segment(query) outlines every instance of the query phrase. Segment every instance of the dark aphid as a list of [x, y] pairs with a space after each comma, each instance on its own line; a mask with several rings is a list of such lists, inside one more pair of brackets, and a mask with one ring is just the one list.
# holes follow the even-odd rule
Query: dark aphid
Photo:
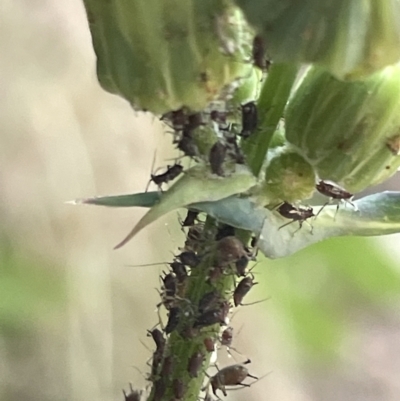
[[[198, 156], [199, 152], [197, 145], [192, 137], [188, 136], [189, 135], [183, 135], [183, 137], [178, 141], [177, 142], [177, 149], [181, 150], [185, 155], [186, 156], [190, 157], [194, 157]], [[184, 133], [185, 134], [185, 130]]]
[[187, 368], [189, 375], [193, 378], [194, 378], [198, 377], [198, 373], [205, 359], [205, 358], [204, 354], [199, 351], [196, 351], [190, 358], [188, 362], [188, 368]]
[[130, 391], [128, 394], [124, 391], [126, 390], [122, 390], [125, 398], [125, 401], [140, 401], [142, 393], [142, 391], [133, 389], [131, 382], [130, 385]]
[[168, 273], [162, 278], [163, 282], [164, 295], [170, 300], [174, 298], [176, 294], [177, 290], [177, 279], [175, 275], [171, 273]]
[[242, 110], [242, 130], [240, 135], [244, 138], [248, 138], [256, 129], [258, 124], [258, 114], [257, 107], [255, 102], [249, 102], [241, 106]]
[[210, 337], [206, 337], [203, 341], [205, 347], [207, 351], [208, 352], [210, 353], [215, 351], [215, 344], [212, 338]]
[[250, 359], [242, 364], [238, 364], [229, 366], [219, 370], [217, 374], [211, 377], [210, 382], [214, 395], [218, 396], [217, 395], [217, 390], [221, 390], [226, 397], [227, 395], [226, 386], [234, 386], [239, 385], [247, 387], [251, 386], [248, 384], [244, 384], [243, 381], [248, 377], [258, 379], [258, 378], [248, 373], [248, 369], [243, 365], [250, 363]]
[[193, 226], [196, 222], [199, 212], [192, 210], [189, 209], [185, 218], [183, 222], [182, 223], [182, 227], [188, 227]]
[[201, 261], [201, 259], [195, 252], [191, 251], [185, 251], [176, 257], [183, 263], [183, 264], [192, 268], [194, 268], [198, 266]]
[[175, 274], [178, 281], [180, 283], [184, 282], [188, 276], [187, 271], [187, 270], [184, 264], [178, 261], [174, 261], [169, 264], [172, 270]]
[[[318, 192], [330, 198], [321, 208], [316, 215], [318, 216], [324, 208], [327, 205], [333, 200], [343, 201], [350, 204], [355, 208], [356, 207], [352, 202], [354, 195], [343, 188], [334, 183], [320, 180], [316, 186]], [[338, 202], [336, 212], [336, 214], [339, 208], [339, 204]]]
[[172, 166], [168, 166], [168, 168], [166, 172], [158, 175], [151, 174], [151, 179], [155, 184], [161, 188], [161, 185], [168, 182], [173, 180], [181, 174], [183, 170], [183, 166], [179, 164], [176, 164]]
[[244, 255], [247, 255], [243, 243], [239, 239], [234, 236], [225, 237], [218, 241], [216, 249], [216, 262], [218, 266], [226, 266], [237, 261]]
[[284, 202], [279, 206], [278, 211], [282, 216], [292, 220], [278, 228], [280, 229], [296, 221], [300, 222], [299, 223], [299, 229], [301, 229], [303, 223], [308, 219], [315, 216], [312, 207], [302, 206], [295, 206], [287, 202]]
[[270, 61], [268, 59], [266, 55], [266, 48], [265, 43], [262, 37], [258, 35], [256, 35], [253, 40], [252, 54], [253, 58], [254, 65], [259, 68], [263, 71], [266, 71], [270, 65]]
[[179, 323], [180, 317], [180, 313], [181, 311], [179, 307], [173, 307], [169, 309], [169, 312], [167, 326], [166, 325], [165, 329], [166, 334], [169, 334], [176, 329]]
[[227, 115], [225, 112], [221, 112], [217, 110], [212, 110], [210, 114], [210, 119], [212, 120], [218, 124], [226, 124], [226, 119]]
[[166, 120], [170, 121], [174, 130], [178, 131], [182, 130], [185, 125], [187, 122], [187, 116], [184, 110], [185, 109], [178, 109], [180, 110], [173, 111], [169, 113], [165, 114], [161, 117], [162, 120]]
[[229, 303], [226, 300], [220, 303], [219, 307], [214, 309], [208, 310], [197, 317], [194, 323], [193, 327], [198, 328], [206, 327], [212, 325], [217, 324], [223, 325], [227, 324], [227, 318], [229, 313], [230, 307]]
[[154, 384], [154, 395], [153, 399], [154, 401], [158, 401], [162, 399], [166, 390], [166, 384], [163, 377], [159, 378]]
[[214, 290], [205, 294], [200, 300], [198, 306], [198, 310], [200, 314], [202, 314], [206, 311], [216, 306], [221, 300], [220, 294], [215, 290]]
[[197, 128], [203, 124], [202, 114], [200, 113], [196, 113], [188, 116], [188, 122], [186, 126], [190, 131], [191, 131]]
[[233, 339], [233, 328], [231, 327], [227, 327], [221, 334], [220, 341], [222, 346], [223, 345], [229, 347], [231, 346]]
[[256, 284], [254, 281], [252, 277], [245, 277], [245, 278], [241, 280], [235, 289], [233, 296], [234, 303], [235, 307], [236, 307], [242, 303], [243, 299], [251, 289]]
[[223, 135], [227, 143], [228, 154], [230, 158], [231, 158], [238, 164], [245, 164], [245, 157], [242, 151], [237, 142], [237, 135], [233, 132], [229, 132], [229, 131]]
[[182, 379], [174, 379], [172, 385], [173, 393], [176, 401], [177, 400], [183, 399], [185, 392], [185, 387], [184, 383]]
[[171, 375], [173, 371], [173, 365], [174, 359], [172, 355], [170, 355], [166, 357], [165, 356], [161, 370], [161, 376], [163, 377], [167, 377]]
[[236, 272], [237, 276], [242, 277], [244, 277], [246, 274], [246, 269], [249, 263], [249, 258], [247, 255], [243, 255], [235, 262]]
[[163, 353], [165, 348], [166, 340], [164, 337], [163, 332], [156, 328], [151, 331], [148, 331], [148, 336], [151, 336], [155, 342], [157, 351], [160, 350], [162, 354]]
[[208, 272], [208, 277], [207, 282], [212, 285], [213, 284], [217, 281], [219, 280], [223, 273], [223, 267], [219, 266], [214, 266], [216, 267], [211, 267]]
[[218, 228], [217, 235], [216, 233], [215, 240], [217, 240], [218, 241], [225, 237], [234, 236], [235, 234], [235, 229], [234, 227], [227, 224], [221, 224]]
[[220, 142], [216, 142], [211, 148], [209, 154], [209, 161], [212, 173], [217, 175], [220, 176], [224, 176], [223, 164], [225, 159], [227, 147]]

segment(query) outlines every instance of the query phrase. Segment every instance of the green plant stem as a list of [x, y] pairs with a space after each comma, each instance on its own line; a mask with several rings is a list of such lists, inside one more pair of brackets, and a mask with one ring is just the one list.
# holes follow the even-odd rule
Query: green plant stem
[[[180, 380], [185, 390], [184, 401], [197, 401], [205, 379], [207, 368], [209, 367], [211, 354], [205, 348], [204, 339], [209, 337], [217, 344], [220, 331], [220, 325], [216, 324], [205, 327], [191, 336], [184, 328], [193, 328], [193, 319], [196, 315], [199, 301], [203, 296], [213, 290], [217, 290], [221, 298], [227, 300], [231, 298], [235, 285], [235, 280], [233, 274], [223, 274], [216, 280], [211, 285], [208, 280], [211, 268], [215, 267], [215, 250], [216, 242], [214, 238], [217, 231], [217, 221], [207, 216], [202, 237], [198, 242], [198, 254], [203, 256], [200, 265], [191, 269], [191, 273], [187, 280], [187, 288], [179, 304], [183, 311], [178, 328], [171, 333], [167, 339], [163, 360], [160, 364], [159, 372], [162, 371], [166, 358], [173, 356], [173, 367], [169, 375], [159, 376], [150, 379], [155, 384], [158, 380], [162, 380], [165, 387], [162, 397], [158, 398], [156, 394], [156, 388], [154, 384], [147, 401], [168, 401], [175, 398], [173, 384], [175, 380]], [[197, 377], [190, 377], [188, 370], [189, 359], [197, 352], [201, 352], [205, 357]]]
[[257, 103], [258, 115], [259, 121], [257, 131], [242, 143], [242, 149], [247, 158], [247, 162], [254, 175], [258, 176], [265, 159], [268, 148], [273, 135], [282, 116], [298, 71], [298, 66], [294, 64], [287, 64], [280, 63], [272, 65], [268, 73], [268, 77], [264, 83]]

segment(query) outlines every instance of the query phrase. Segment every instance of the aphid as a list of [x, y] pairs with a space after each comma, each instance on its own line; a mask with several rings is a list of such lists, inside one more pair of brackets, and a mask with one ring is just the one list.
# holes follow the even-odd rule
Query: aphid
[[266, 56], [266, 48], [265, 43], [262, 37], [258, 35], [256, 35], [253, 40], [252, 54], [253, 58], [254, 65], [259, 68], [263, 71], [267, 70], [271, 63], [270, 62]]
[[236, 272], [237, 276], [242, 277], [244, 277], [246, 274], [246, 269], [249, 263], [249, 258], [247, 255], [243, 255], [235, 262]]
[[[299, 229], [301, 229], [304, 222], [308, 219], [315, 216], [312, 207], [300, 206], [295, 206], [287, 202], [283, 202], [277, 210], [282, 216], [292, 220], [278, 228], [280, 229], [296, 221], [300, 222], [299, 223]], [[311, 233], [312, 231], [312, 225], [311, 227]]]
[[199, 212], [192, 210], [189, 209], [185, 218], [183, 222], [182, 223], [182, 227], [189, 227], [194, 225], [196, 221], [199, 214]]
[[157, 351], [161, 351], [162, 354], [163, 352], [165, 347], [166, 341], [163, 334], [159, 329], [156, 328], [151, 331], [148, 331], [148, 335], [150, 335], [153, 339], [156, 345], [156, 347]]
[[173, 111], [169, 113], [165, 114], [160, 118], [163, 120], [169, 120], [171, 123], [174, 130], [178, 131], [182, 130], [184, 126], [187, 122], [187, 116], [184, 110], [185, 109], [178, 109], [180, 110]]
[[192, 157], [196, 157], [199, 153], [198, 147], [193, 138], [187, 135], [184, 135], [180, 140], [176, 142], [177, 144], [177, 149], [181, 150], [185, 155], [185, 156]]
[[225, 237], [234, 236], [235, 234], [235, 228], [227, 224], [221, 224], [218, 228], [217, 235], [216, 233], [215, 240], [217, 240], [218, 241]]
[[212, 338], [210, 337], [206, 337], [203, 341], [205, 347], [207, 351], [207, 352], [211, 353], [215, 351], [215, 344]]
[[226, 153], [226, 146], [224, 145], [220, 142], [216, 142], [211, 148], [209, 154], [209, 161], [212, 173], [219, 176], [224, 176], [223, 164], [225, 159]]
[[170, 355], [166, 357], [165, 356], [164, 361], [161, 370], [161, 376], [163, 377], [167, 377], [171, 375], [173, 371], [173, 365], [174, 359], [172, 355]]
[[226, 301], [222, 301], [218, 308], [212, 309], [206, 311], [196, 318], [193, 327], [198, 328], [206, 327], [212, 325], [217, 324], [223, 325], [227, 324], [227, 318], [229, 313], [230, 307], [229, 303]]
[[218, 124], [226, 124], [226, 113], [218, 111], [219, 110], [212, 110], [210, 114], [210, 119], [217, 123]]
[[154, 401], [158, 401], [161, 400], [166, 390], [166, 384], [163, 377], [159, 379], [154, 383], [154, 395], [153, 399]]
[[198, 310], [200, 314], [201, 314], [215, 306], [221, 299], [220, 295], [216, 289], [205, 294], [200, 300], [198, 304]]
[[237, 286], [234, 291], [233, 298], [235, 307], [236, 307], [242, 303], [243, 299], [254, 285], [258, 283], [255, 283], [252, 277], [245, 277], [245, 278], [241, 280]]
[[187, 270], [184, 264], [178, 261], [174, 261], [169, 264], [169, 265], [175, 274], [178, 281], [180, 283], [184, 282], [188, 276], [187, 271]]
[[197, 128], [203, 124], [202, 114], [200, 113], [195, 113], [188, 116], [188, 122], [186, 126], [190, 131], [191, 131]]
[[165, 329], [166, 334], [169, 334], [176, 329], [179, 323], [180, 317], [180, 313], [181, 311], [179, 307], [173, 307], [169, 309], [169, 312], [167, 326], [166, 325]]
[[257, 107], [255, 102], [249, 102], [241, 106], [242, 110], [242, 130], [240, 134], [243, 138], [247, 138], [256, 130], [258, 123], [258, 114]]
[[[328, 205], [332, 200], [336, 200], [343, 201], [350, 204], [355, 208], [357, 207], [351, 202], [354, 196], [353, 194], [347, 191], [336, 184], [332, 182], [324, 181], [320, 180], [316, 186], [318, 192], [330, 198], [321, 208], [318, 212], [316, 216], [318, 216], [326, 205]], [[339, 202], [337, 205], [336, 214], [339, 208]]]
[[258, 378], [250, 374], [247, 369], [244, 365], [249, 363], [252, 361], [248, 360], [242, 364], [238, 364], [229, 366], [219, 370], [217, 374], [211, 377], [210, 382], [212, 389], [213, 393], [217, 396], [217, 390], [221, 390], [225, 397], [226, 395], [227, 397], [226, 386], [234, 386], [239, 385], [247, 387], [251, 386], [248, 384], [244, 384], [243, 381], [248, 377], [258, 379]]
[[243, 244], [239, 239], [234, 236], [225, 237], [218, 241], [216, 249], [215, 258], [216, 256], [216, 262], [218, 266], [226, 266], [239, 260], [242, 256], [246, 254]]
[[183, 381], [181, 380], [183, 379], [174, 379], [172, 385], [173, 393], [176, 400], [178, 400], [183, 399], [185, 392], [185, 386]]
[[197, 351], [189, 358], [188, 365], [187, 369], [189, 374], [192, 378], [194, 378], [198, 377], [198, 373], [205, 359], [205, 358], [204, 354], [199, 351]]
[[163, 282], [163, 287], [165, 292], [165, 296], [169, 299], [171, 299], [175, 297], [177, 289], [177, 280], [175, 275], [171, 273], [168, 273], [162, 278]]
[[151, 181], [153, 181], [161, 190], [161, 185], [168, 182], [173, 180], [180, 175], [183, 171], [183, 166], [179, 164], [175, 164], [172, 166], [168, 166], [168, 168], [166, 172], [157, 175], [151, 174]]
[[220, 341], [222, 346], [223, 345], [229, 347], [231, 346], [233, 339], [233, 328], [231, 327], [227, 327], [221, 334]]
[[130, 385], [130, 393], [127, 394], [124, 389], [123, 391], [122, 389], [125, 399], [125, 401], [140, 401], [142, 393], [142, 391], [133, 389], [131, 382]]
[[183, 263], [183, 264], [192, 268], [194, 268], [198, 266], [201, 261], [201, 259], [195, 252], [191, 251], [185, 251], [176, 257]]

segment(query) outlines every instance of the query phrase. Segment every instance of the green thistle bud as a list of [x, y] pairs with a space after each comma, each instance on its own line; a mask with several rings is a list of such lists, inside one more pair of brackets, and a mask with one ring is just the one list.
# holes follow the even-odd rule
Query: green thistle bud
[[290, 101], [286, 110], [286, 137], [313, 166], [320, 179], [333, 181], [354, 193], [381, 182], [392, 176], [400, 165], [400, 158], [398, 154], [400, 143], [400, 65], [387, 67], [363, 81], [347, 82], [340, 81], [322, 69], [312, 68], [305, 77]]
[[251, 53], [251, 35], [240, 11], [225, 0], [206, 0], [202, 1], [186, 0], [84, 0], [87, 13], [94, 47], [97, 57], [97, 73], [99, 81], [105, 90], [123, 96], [137, 109], [144, 109], [161, 114], [171, 110], [177, 110], [184, 106], [192, 110], [201, 110], [212, 100], [217, 97], [223, 87], [240, 77], [248, 75], [249, 65], [245, 63]]
[[242, 8], [248, 20], [262, 34], [269, 56], [276, 62], [318, 63], [328, 69], [334, 75], [341, 78], [354, 78], [369, 74], [400, 60], [400, 1], [354, 0], [312, 0], [304, 1], [282, 0], [237, 0], [238, 5]]
[[285, 147], [278, 147], [270, 152], [270, 159], [265, 171], [264, 181], [259, 190], [257, 203], [260, 203], [260, 199], [265, 204], [275, 205], [280, 202], [285, 201], [292, 203], [301, 200], [306, 199], [311, 197], [315, 188], [315, 174], [311, 165], [300, 155], [289, 148]]

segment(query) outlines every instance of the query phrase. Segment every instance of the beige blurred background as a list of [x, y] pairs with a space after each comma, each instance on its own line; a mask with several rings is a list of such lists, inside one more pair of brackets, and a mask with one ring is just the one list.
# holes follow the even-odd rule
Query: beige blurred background
[[[125, 236], [144, 210], [73, 206], [64, 201], [97, 195], [139, 192], [145, 190], [156, 148], [158, 165], [171, 156], [168, 141], [159, 122], [147, 114], [135, 114], [124, 100], [106, 93], [98, 85], [95, 75], [95, 59], [82, 2], [78, 0], [1, 0], [0, 5], [0, 284], [0, 401], [47, 401], [122, 400], [122, 390], [131, 382], [137, 387], [145, 386], [146, 363], [153, 345], [145, 334], [157, 321], [155, 310], [160, 266], [135, 268], [126, 265], [166, 261], [183, 240], [174, 214], [154, 224], [121, 250], [113, 252], [112, 247]], [[233, 345], [244, 355], [233, 354], [239, 362], [248, 356], [252, 359], [251, 373], [260, 376], [272, 370], [270, 375], [249, 389], [230, 393], [229, 398], [297, 401], [342, 400], [400, 400], [400, 326], [397, 287], [381, 302], [366, 301], [362, 292], [353, 296], [353, 286], [343, 290], [339, 278], [333, 293], [327, 253], [316, 248], [298, 259], [268, 263], [257, 277], [260, 284], [251, 296], [252, 301], [273, 295], [270, 301], [241, 309], [233, 318], [235, 330], [240, 331]], [[340, 332], [330, 355], [324, 359], [324, 334], [314, 333], [322, 358], [304, 358], [306, 352], [290, 327], [295, 321], [286, 318], [291, 308], [298, 315], [298, 304], [288, 305], [292, 295], [291, 279], [305, 282], [299, 299], [314, 300], [329, 293], [330, 307], [324, 311], [345, 310], [346, 335]], [[397, 236], [386, 240], [364, 242], [355, 244], [366, 252], [383, 252], [391, 266], [397, 264]], [[261, 281], [280, 284], [280, 292], [274, 294], [274, 289]], [[337, 242], [329, 250], [342, 249], [344, 242]], [[224, 354], [219, 363], [235, 363]], [[304, 274], [294, 269], [304, 265]], [[311, 318], [308, 331], [314, 332]], [[399, 271], [391, 268], [395, 278]]]

